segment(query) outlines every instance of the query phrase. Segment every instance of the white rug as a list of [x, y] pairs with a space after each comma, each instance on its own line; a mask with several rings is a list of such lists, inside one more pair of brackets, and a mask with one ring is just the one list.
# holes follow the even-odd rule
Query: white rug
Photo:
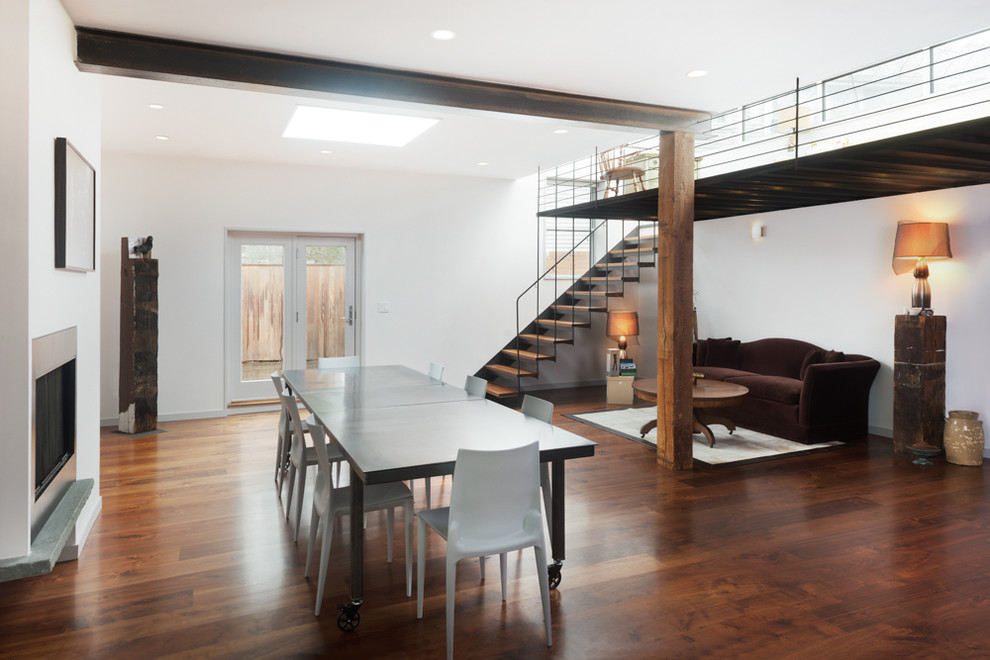
[[[714, 423], [711, 427], [715, 437], [715, 446], [710, 448], [706, 438], [700, 434], [694, 434], [693, 456], [696, 461], [715, 466], [763, 461], [785, 456], [822, 451], [844, 445], [838, 441], [809, 445], [772, 436], [748, 429], [740, 428], [730, 434], [725, 427]], [[641, 407], [566, 415], [569, 417], [649, 446], [656, 446], [656, 429], [652, 429], [643, 439], [638, 430], [650, 419], [656, 420], [656, 407]]]

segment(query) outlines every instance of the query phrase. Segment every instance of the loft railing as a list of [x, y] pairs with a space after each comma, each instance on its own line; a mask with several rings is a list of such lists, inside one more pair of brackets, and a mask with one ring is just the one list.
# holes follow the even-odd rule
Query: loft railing
[[[769, 164], [990, 115], [990, 30], [986, 30], [805, 86], [797, 81], [793, 90], [715, 115], [695, 126], [695, 178], [702, 178]], [[539, 212], [543, 212], [606, 198], [605, 162], [598, 153], [540, 173]], [[624, 146], [623, 165], [642, 169], [645, 189], [657, 187], [659, 160], [659, 136], [651, 136]], [[622, 179], [618, 186], [620, 194], [633, 193], [638, 186], [629, 179]]]

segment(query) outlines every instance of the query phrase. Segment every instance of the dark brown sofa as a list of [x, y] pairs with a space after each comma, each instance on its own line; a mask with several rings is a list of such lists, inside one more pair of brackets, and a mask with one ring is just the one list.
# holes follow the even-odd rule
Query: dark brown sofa
[[835, 440], [846, 441], [864, 441], [868, 433], [868, 410], [870, 389], [880, 366], [879, 362], [866, 356], [825, 350], [804, 341], [782, 338], [770, 338], [747, 342], [726, 338], [698, 340], [695, 346], [694, 371], [708, 378], [745, 385], [750, 391], [740, 405], [725, 409], [725, 415], [740, 426], [806, 444]]

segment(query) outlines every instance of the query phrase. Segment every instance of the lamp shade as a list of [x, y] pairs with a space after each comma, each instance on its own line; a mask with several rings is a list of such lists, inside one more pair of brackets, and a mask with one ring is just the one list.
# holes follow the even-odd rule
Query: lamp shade
[[638, 319], [638, 314], [634, 311], [608, 311], [606, 327], [606, 335], [611, 338], [616, 339], [623, 337], [637, 336], [639, 334]]
[[921, 259], [943, 259], [952, 257], [947, 223], [919, 222], [900, 221], [897, 227], [892, 264], [894, 272], [899, 275], [912, 270]]

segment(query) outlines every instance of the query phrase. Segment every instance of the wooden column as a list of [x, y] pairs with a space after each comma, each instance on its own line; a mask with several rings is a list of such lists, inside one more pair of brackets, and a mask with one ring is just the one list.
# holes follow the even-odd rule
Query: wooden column
[[119, 406], [118, 430], [131, 434], [147, 432], [157, 429], [157, 365], [158, 343], [158, 263], [156, 259], [130, 258], [127, 238], [122, 238], [120, 326]]
[[694, 146], [692, 133], [673, 132], [661, 135], [658, 216], [658, 233], [657, 381], [657, 463], [673, 470], [690, 469], [693, 463], [692, 439], [691, 352], [692, 341], [694, 180]]
[[895, 320], [893, 448], [895, 454], [910, 455], [909, 446], [915, 444], [927, 444], [942, 449], [945, 411], [945, 372], [946, 316], [919, 316], [897, 315]]

